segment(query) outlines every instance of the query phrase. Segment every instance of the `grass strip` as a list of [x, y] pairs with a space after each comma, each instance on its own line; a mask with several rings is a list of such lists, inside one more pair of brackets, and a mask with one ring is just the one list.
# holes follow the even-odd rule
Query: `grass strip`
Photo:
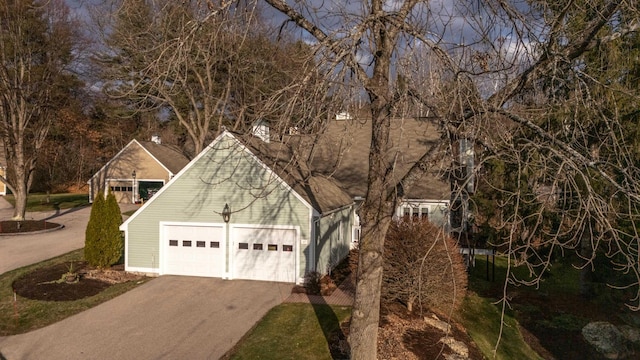
[[286, 303], [278, 306], [269, 311], [254, 328], [239, 343], [224, 359], [259, 359], [263, 360], [276, 359], [316, 360], [333, 359], [327, 340], [340, 329], [340, 324], [350, 317], [351, 307], [294, 303]]
[[[77, 193], [46, 194], [38, 193], [30, 193], [27, 198], [27, 212], [52, 211], [80, 207], [89, 205], [87, 194]], [[15, 196], [10, 194], [5, 196], [6, 200], [15, 207]]]

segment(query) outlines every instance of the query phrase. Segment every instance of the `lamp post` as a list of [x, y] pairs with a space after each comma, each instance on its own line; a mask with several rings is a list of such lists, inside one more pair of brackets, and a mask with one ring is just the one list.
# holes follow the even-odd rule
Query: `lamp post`
[[222, 213], [222, 217], [224, 222], [227, 223], [230, 221], [231, 211], [231, 210], [228, 204], [226, 203], [223, 209]]
[[[225, 226], [225, 243], [229, 245], [229, 228], [228, 224], [230, 220], [231, 212], [230, 206], [226, 202], [225, 205], [223, 209], [221, 214], [224, 222], [228, 225]], [[225, 270], [228, 274], [229, 272], [229, 263], [227, 262], [226, 261]], [[229, 253], [229, 246], [227, 246], [226, 249], [226, 255], [228, 259]]]
[[136, 172], [137, 171], [133, 170], [132, 175], [133, 182], [132, 187], [132, 203], [134, 204], [136, 203], [135, 190]]

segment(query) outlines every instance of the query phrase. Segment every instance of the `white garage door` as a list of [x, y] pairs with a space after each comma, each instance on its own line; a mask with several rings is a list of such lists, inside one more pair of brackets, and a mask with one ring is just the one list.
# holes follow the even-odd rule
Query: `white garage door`
[[233, 258], [234, 278], [284, 282], [296, 282], [295, 270], [296, 238], [297, 231], [293, 229], [253, 228], [234, 227], [231, 234], [233, 241]]
[[163, 225], [164, 234], [163, 238], [164, 246], [164, 264], [163, 273], [166, 274], [196, 276], [221, 277], [225, 276], [225, 232], [223, 226], [202, 226], [180, 225]]

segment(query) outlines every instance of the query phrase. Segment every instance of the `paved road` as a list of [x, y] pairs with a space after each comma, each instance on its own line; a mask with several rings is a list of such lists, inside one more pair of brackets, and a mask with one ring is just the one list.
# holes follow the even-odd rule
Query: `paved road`
[[224, 354], [273, 307], [281, 303], [290, 294], [292, 286], [282, 283], [171, 276], [162, 276], [110, 301], [45, 328], [21, 335], [0, 338], [0, 359], [47, 359], [51, 360], [64, 359], [137, 359], [217, 359]]
[[[67, 209], [58, 211], [40, 212], [30, 212], [24, 217], [29, 220], [42, 220], [42, 219], [64, 225], [63, 229], [45, 233], [26, 235], [0, 236], [0, 274], [17, 268], [35, 263], [84, 247], [85, 232], [90, 213], [90, 207]], [[0, 220], [10, 220], [13, 214], [13, 208], [4, 198], [0, 196]], [[122, 210], [126, 211], [138, 207], [138, 205], [122, 205]]]

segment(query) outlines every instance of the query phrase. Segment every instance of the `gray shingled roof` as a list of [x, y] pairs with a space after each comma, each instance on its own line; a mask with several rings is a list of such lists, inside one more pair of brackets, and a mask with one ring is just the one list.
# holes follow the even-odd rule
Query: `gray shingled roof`
[[[330, 120], [323, 133], [312, 135], [289, 135], [284, 137], [281, 142], [266, 143], [253, 136], [237, 136], [258, 157], [275, 171], [295, 190], [322, 213], [349, 204], [357, 196], [365, 197], [367, 189], [368, 159], [371, 137], [371, 121], [367, 119], [352, 119], [350, 120]], [[420, 157], [433, 145], [439, 142], [440, 133], [434, 124], [426, 120], [411, 118], [393, 120], [391, 126], [392, 147], [386, 155], [390, 162], [394, 163], [392, 175], [395, 183], [403, 178]], [[448, 200], [450, 196], [450, 184], [445, 178], [444, 154], [440, 154], [432, 165], [432, 170], [415, 184], [402, 198], [408, 199]]]
[[189, 163], [189, 159], [176, 148], [149, 141], [139, 141], [139, 143], [161, 163], [174, 174], [176, 174], [185, 166]]
[[[367, 119], [353, 119], [349, 120], [330, 120], [325, 131], [318, 135], [310, 136], [291, 136], [288, 142], [297, 143], [299, 148], [309, 150], [313, 145], [312, 166], [314, 174], [322, 174], [337, 180], [352, 197], [365, 196], [367, 190], [368, 158], [371, 141], [371, 121]], [[396, 182], [403, 178], [409, 170], [424, 153], [433, 145], [438, 143], [440, 135], [435, 125], [426, 120], [412, 118], [391, 120], [391, 129], [392, 148], [386, 154], [388, 160], [394, 163], [392, 176]], [[449, 199], [450, 193], [450, 185], [444, 178], [444, 154], [440, 154], [439, 161], [432, 164], [432, 170], [412, 187], [403, 197], [407, 199], [419, 199], [440, 200]]]
[[295, 191], [321, 213], [325, 213], [354, 203], [353, 198], [338, 184], [336, 180], [321, 174], [311, 174], [306, 165], [299, 157], [300, 153], [287, 143], [275, 142], [266, 143], [256, 137], [249, 135], [245, 136], [235, 135], [248, 149], [275, 172]]

